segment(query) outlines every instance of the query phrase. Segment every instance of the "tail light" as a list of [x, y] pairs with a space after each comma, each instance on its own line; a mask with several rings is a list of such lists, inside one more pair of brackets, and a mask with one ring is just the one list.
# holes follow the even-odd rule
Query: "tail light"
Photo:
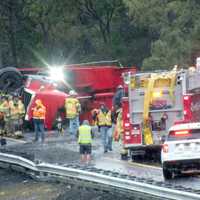
[[169, 149], [169, 148], [168, 144], [163, 144], [162, 148], [164, 153], [168, 153]]
[[183, 130], [179, 131], [175, 131], [175, 135], [186, 135], [190, 133], [189, 130]]
[[169, 134], [169, 135], [174, 137], [178, 137], [181, 136], [179, 137], [190, 136], [191, 135], [191, 131], [189, 130], [179, 130], [175, 131], [171, 131]]

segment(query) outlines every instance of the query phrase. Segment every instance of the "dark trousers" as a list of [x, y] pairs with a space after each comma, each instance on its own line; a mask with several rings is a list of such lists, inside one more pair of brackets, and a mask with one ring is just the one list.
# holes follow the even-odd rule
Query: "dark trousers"
[[35, 141], [38, 141], [39, 140], [39, 136], [41, 135], [41, 139], [43, 143], [45, 138], [44, 124], [44, 120], [39, 119], [35, 119], [33, 120], [34, 124], [35, 136]]

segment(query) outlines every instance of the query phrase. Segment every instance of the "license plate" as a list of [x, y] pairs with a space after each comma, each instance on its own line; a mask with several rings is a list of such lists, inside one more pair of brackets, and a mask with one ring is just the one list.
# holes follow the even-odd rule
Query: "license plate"
[[192, 150], [190, 146], [184, 146], [184, 150], [187, 151], [191, 151]]

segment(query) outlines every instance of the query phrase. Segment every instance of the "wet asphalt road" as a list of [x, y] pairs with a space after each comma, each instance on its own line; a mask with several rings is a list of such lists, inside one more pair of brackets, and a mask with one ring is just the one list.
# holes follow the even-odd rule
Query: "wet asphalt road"
[[[8, 142], [8, 149], [15, 152], [21, 152], [30, 154], [34, 155], [35, 159], [50, 163], [56, 163], [62, 165], [73, 163], [79, 163], [79, 148], [76, 142], [71, 140], [66, 136], [61, 136], [57, 137], [56, 135], [49, 135], [44, 146], [39, 143], [30, 143], [33, 138], [32, 136], [27, 134], [26, 141], [28, 143], [12, 141]], [[94, 140], [93, 147], [93, 165], [98, 168], [119, 172], [126, 174], [130, 174], [135, 176], [140, 177], [151, 179], [158, 181], [164, 181], [162, 174], [162, 169], [158, 166], [151, 166], [142, 164], [134, 163], [130, 161], [121, 161], [119, 151], [120, 151], [120, 147], [119, 143], [114, 143], [113, 147], [113, 151], [105, 154], [103, 152], [102, 146], [99, 138]], [[200, 190], [200, 177], [197, 175], [190, 176], [178, 177], [168, 182], [174, 185], [180, 185]]]

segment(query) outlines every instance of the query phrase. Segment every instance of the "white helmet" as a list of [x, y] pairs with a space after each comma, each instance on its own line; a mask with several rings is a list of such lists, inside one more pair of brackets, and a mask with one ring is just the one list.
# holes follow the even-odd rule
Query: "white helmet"
[[77, 95], [77, 94], [74, 90], [70, 90], [69, 93], [69, 95]]
[[117, 88], [118, 89], [123, 89], [123, 86], [122, 85], [118, 85]]

